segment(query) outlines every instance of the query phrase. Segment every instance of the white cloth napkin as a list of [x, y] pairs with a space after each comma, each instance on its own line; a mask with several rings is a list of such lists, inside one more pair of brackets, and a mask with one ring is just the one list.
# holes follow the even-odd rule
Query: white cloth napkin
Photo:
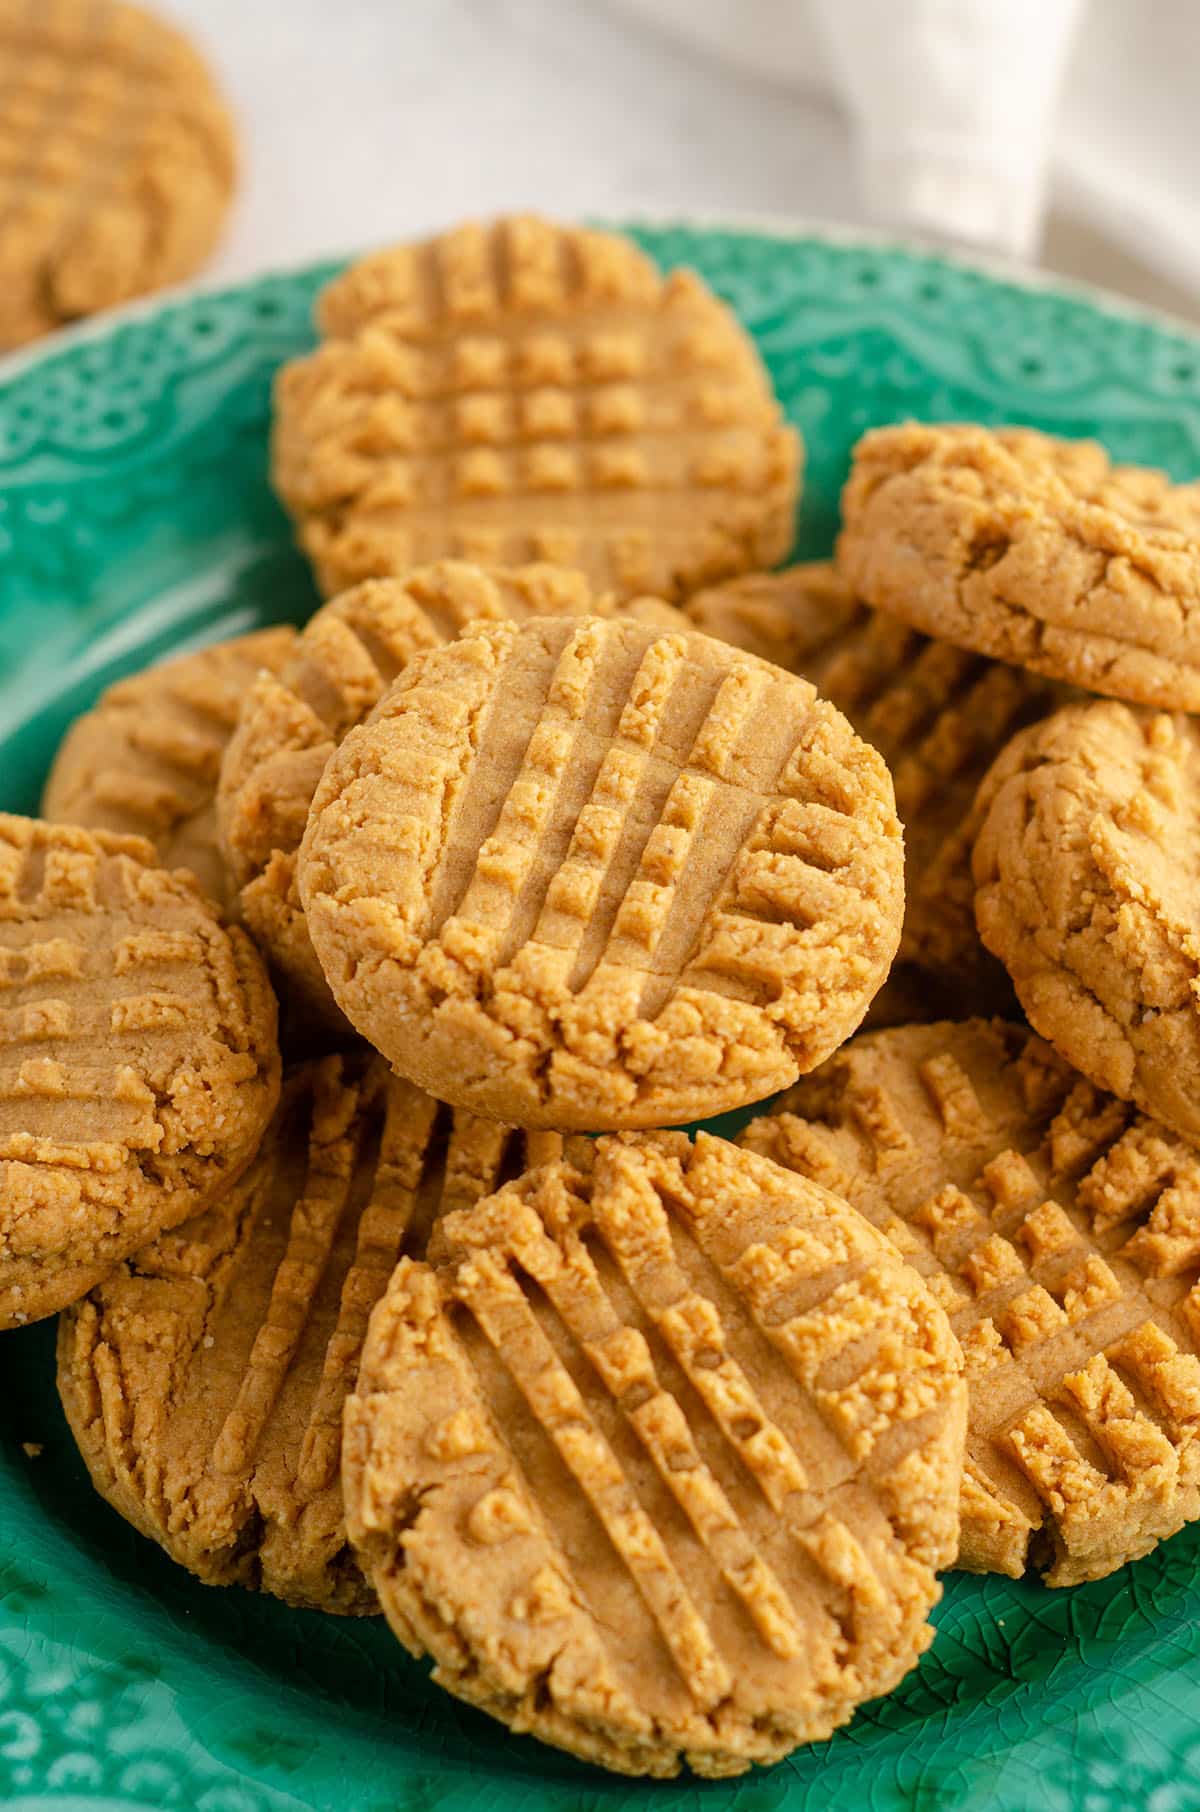
[[618, 0], [623, 9], [653, 20], [729, 65], [793, 89], [800, 114], [811, 113], [818, 94], [835, 94], [854, 120], [860, 151], [860, 198], [892, 226], [930, 231], [1019, 254], [1035, 250], [1039, 223], [1052, 206], [1179, 286], [1200, 296], [1200, 118], [1195, 95], [1200, 64], [1200, 7], [1190, 0], [984, 0], [669, 0]]
[[826, 40], [834, 73], [855, 125], [866, 205], [875, 217], [1022, 258], [1033, 256], [1044, 211], [1052, 121], [1081, 0], [810, 0]]

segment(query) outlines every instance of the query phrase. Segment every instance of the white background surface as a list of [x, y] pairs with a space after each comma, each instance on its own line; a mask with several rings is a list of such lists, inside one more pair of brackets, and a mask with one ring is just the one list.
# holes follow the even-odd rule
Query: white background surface
[[[238, 114], [243, 143], [242, 191], [223, 246], [206, 276], [224, 278], [373, 244], [515, 206], [568, 214], [749, 214], [856, 222], [863, 218], [848, 127], [830, 91], [803, 0], [285, 0], [160, 0], [206, 49]], [[1179, 314], [1200, 319], [1200, 7], [1189, 0], [1090, 0], [1067, 80], [1056, 139], [1044, 261], [1053, 269], [1107, 285]]]

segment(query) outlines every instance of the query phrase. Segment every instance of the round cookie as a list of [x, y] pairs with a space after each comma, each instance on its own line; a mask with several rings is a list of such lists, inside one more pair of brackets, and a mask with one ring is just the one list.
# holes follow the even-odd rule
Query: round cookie
[[439, 1213], [468, 1206], [526, 1163], [560, 1157], [563, 1143], [552, 1135], [522, 1137], [497, 1123], [455, 1114], [389, 1074], [381, 1060], [363, 1052], [304, 1065], [286, 1081], [279, 1112], [252, 1167], [206, 1211], [145, 1247], [61, 1318], [59, 1338], [59, 1390], [70, 1425], [98, 1490], [130, 1522], [208, 1584], [252, 1586], [295, 1604], [348, 1614], [379, 1610], [347, 1544], [340, 1477], [342, 1408], [354, 1382], [367, 1319], [401, 1253], [420, 1254]]
[[977, 918], [983, 940], [1007, 967], [1029, 1020], [1077, 1069], [1193, 1141], [1200, 1140], [1200, 728], [1191, 717], [1154, 715], [1104, 700], [1062, 711], [1013, 740], [980, 788], [974, 861]]
[[21, 344], [66, 323], [190, 276], [209, 254], [226, 212], [235, 180], [231, 119], [204, 62], [183, 36], [149, 11], [106, 0], [0, 0], [0, 291], [0, 350]]
[[456, 642], [421, 656], [331, 759], [313, 801], [297, 872], [310, 935], [335, 997], [354, 1025], [404, 1074], [443, 1099], [523, 1125], [585, 1130], [661, 1125], [704, 1117], [764, 1096], [822, 1060], [859, 1024], [894, 955], [903, 910], [901, 837], [886, 767], [808, 683], [693, 631], [666, 632], [635, 620], [587, 618], [472, 625]]
[[1162, 707], [1200, 711], [1200, 484], [1173, 486], [1161, 472], [1113, 465], [1096, 443], [1060, 441], [1028, 430], [910, 424], [873, 430], [860, 441], [842, 501], [844, 526], [838, 545], [839, 566], [858, 596], [926, 633], [1099, 693]]
[[892, 1240], [939, 1297], [964, 1353], [970, 1400], [959, 1566], [1018, 1577], [1033, 1562], [1053, 1587], [1106, 1576], [1200, 1515], [1200, 1155], [1166, 1128], [1092, 1086], [1027, 1028], [979, 1019], [879, 1032], [858, 1038], [745, 1130], [743, 1144], [840, 1194]]
[[[243, 698], [237, 727], [222, 761], [217, 803], [218, 833], [244, 919], [270, 960], [286, 1001], [319, 1027], [344, 1034], [346, 1028], [312, 948], [296, 886], [296, 858], [314, 791], [329, 758], [350, 729], [362, 721], [416, 654], [454, 638], [470, 621], [580, 614], [609, 609], [608, 599], [594, 599], [583, 575], [545, 564], [485, 570], [464, 562], [443, 561], [396, 579], [365, 582], [318, 610], [278, 670], [261, 674]], [[677, 621], [669, 607], [642, 599], [634, 612]]]
[[898, 814], [905, 827], [905, 919], [895, 968], [870, 1013], [874, 1025], [893, 1000], [897, 1020], [943, 1017], [952, 1001], [957, 1010], [999, 1011], [1013, 1000], [1006, 976], [983, 948], [976, 929], [968, 824], [977, 786], [1014, 732], [1079, 694], [1030, 672], [917, 634], [894, 618], [859, 603], [844, 578], [829, 563], [812, 563], [773, 574], [757, 574], [699, 593], [686, 608], [695, 626], [808, 679], [882, 755], [892, 773]]
[[317, 308], [324, 344], [282, 370], [277, 386], [272, 476], [325, 593], [447, 556], [494, 564], [548, 560], [583, 570], [597, 589], [676, 600], [703, 583], [779, 560], [792, 542], [801, 455], [799, 436], [785, 424], [755, 346], [729, 309], [690, 271], [662, 275], [632, 241], [612, 234], [517, 216], [487, 225], [467, 224], [429, 241], [382, 251], [359, 262], [326, 289]]
[[80, 1296], [126, 1255], [204, 1206], [249, 1163], [274, 1109], [280, 1084], [275, 1001], [256, 951], [240, 930], [226, 926], [189, 875], [160, 868], [146, 842], [0, 814], [0, 1329], [47, 1316]]
[[45, 819], [145, 837], [154, 844], [165, 867], [190, 867], [209, 896], [227, 910], [236, 905], [236, 892], [217, 840], [215, 796], [222, 755], [236, 724], [241, 700], [260, 671], [278, 673], [291, 652], [297, 636], [290, 627], [275, 627], [223, 642], [138, 673], [109, 687], [93, 709], [75, 721], [60, 746], [43, 791], [40, 813]]
[[827, 1736], [863, 1702], [896, 1686], [933, 1637], [925, 1618], [941, 1592], [934, 1573], [954, 1556], [965, 1407], [960, 1355], [937, 1303], [884, 1239], [828, 1192], [713, 1137], [662, 1133], [585, 1142], [580, 1161], [545, 1165], [438, 1225], [427, 1265], [402, 1261], [372, 1317], [355, 1394], [347, 1402], [343, 1470], [349, 1533], [395, 1632], [412, 1653], [432, 1655], [437, 1682], [509, 1726], [624, 1774], [729, 1776]]

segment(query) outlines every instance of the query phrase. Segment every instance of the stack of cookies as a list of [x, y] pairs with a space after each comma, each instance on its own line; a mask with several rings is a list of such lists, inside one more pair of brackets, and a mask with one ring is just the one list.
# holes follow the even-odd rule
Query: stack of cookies
[[[1106, 1575], [1200, 1514], [1200, 936], [1195, 853], [1200, 771], [1200, 495], [1028, 431], [915, 426], [877, 430], [857, 450], [836, 564], [765, 572], [787, 550], [801, 453], [737, 320], [690, 274], [661, 275], [619, 237], [520, 218], [368, 258], [325, 291], [320, 348], [280, 374], [274, 476], [329, 599], [301, 631], [266, 631], [121, 682], [67, 736], [36, 820], [0, 819], [0, 1326], [60, 1311], [59, 1384], [69, 1421], [100, 1493], [194, 1574], [332, 1613], [380, 1612], [440, 1684], [510, 1726], [622, 1773], [728, 1775], [825, 1737], [917, 1663], [947, 1566], [1073, 1583]], [[668, 1130], [780, 1096], [733, 1139]]]

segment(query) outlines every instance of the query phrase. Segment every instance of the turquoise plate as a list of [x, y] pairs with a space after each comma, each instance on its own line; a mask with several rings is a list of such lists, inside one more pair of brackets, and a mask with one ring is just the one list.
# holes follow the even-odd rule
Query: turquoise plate
[[[7, 1812], [286, 1812], [516, 1811], [534, 1792], [546, 1812], [608, 1812], [635, 1799], [668, 1810], [735, 1806], [739, 1812], [979, 1812], [1180, 1812], [1200, 1805], [1200, 1526], [1108, 1580], [1072, 1591], [952, 1575], [937, 1613], [938, 1641], [899, 1692], [866, 1708], [832, 1742], [733, 1784], [629, 1785], [499, 1729], [429, 1685], [382, 1625], [291, 1611], [243, 1592], [200, 1587], [93, 1495], [56, 1403], [50, 1325], [0, 1337], [0, 1803]], [[269, 385], [276, 364], [311, 344], [310, 306], [329, 266], [139, 311], [14, 363], [0, 381], [0, 805], [29, 812], [63, 727], [112, 678], [166, 652], [311, 611], [316, 597], [265, 478]], [[871, 424], [909, 417], [1028, 421], [1067, 435], [1098, 434], [1116, 455], [1192, 478], [1200, 469], [1200, 340], [1136, 315], [892, 247], [722, 230], [656, 227], [638, 235], [663, 264], [695, 264], [753, 329], [810, 454], [798, 549], [809, 556], [829, 550], [850, 444]]]

